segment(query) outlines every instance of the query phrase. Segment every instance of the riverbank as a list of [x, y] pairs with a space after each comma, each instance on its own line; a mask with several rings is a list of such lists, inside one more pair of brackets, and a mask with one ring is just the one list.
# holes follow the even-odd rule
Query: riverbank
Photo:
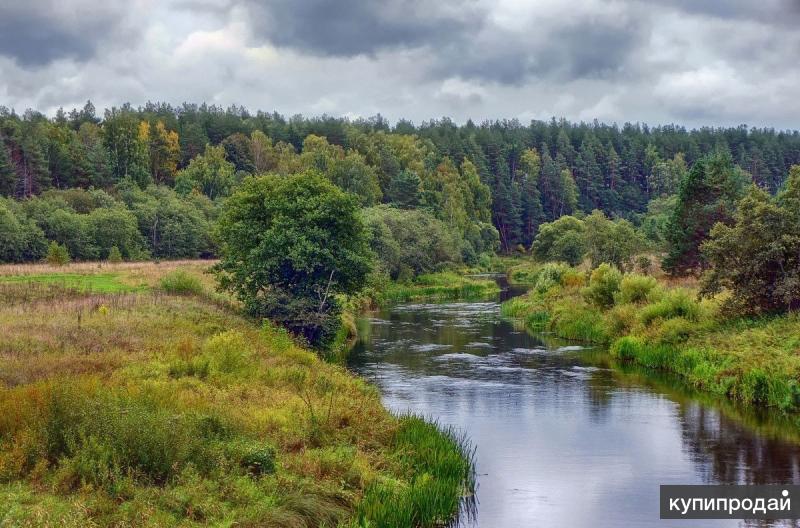
[[411, 416], [396, 417], [383, 408], [377, 388], [296, 345], [283, 331], [239, 316], [235, 302], [213, 291], [213, 279], [204, 273], [208, 262], [162, 263], [72, 265], [57, 269], [44, 266], [0, 267], [0, 496], [0, 524], [78, 526], [179, 526], [240, 524], [266, 526], [441, 526], [456, 513], [463, 494], [472, 492], [471, 450], [463, 438]]
[[609, 346], [610, 354], [618, 360], [676, 374], [695, 389], [732, 399], [747, 405], [767, 406], [790, 412], [800, 411], [800, 315], [794, 314], [753, 319], [728, 319], [720, 311], [721, 297], [698, 301], [696, 287], [689, 283], [678, 287], [652, 277], [634, 274], [618, 275], [604, 268], [588, 277], [587, 271], [556, 264], [535, 265], [528, 264], [508, 270], [512, 281], [532, 287], [526, 295], [512, 299], [502, 305], [502, 314], [521, 319], [529, 330], [551, 332], [559, 337]]

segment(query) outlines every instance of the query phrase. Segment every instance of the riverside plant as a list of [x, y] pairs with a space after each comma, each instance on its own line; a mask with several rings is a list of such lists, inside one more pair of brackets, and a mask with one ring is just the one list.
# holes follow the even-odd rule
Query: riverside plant
[[[748, 405], [768, 406], [786, 411], [800, 411], [800, 337], [800, 317], [793, 313], [779, 316], [745, 317], [728, 317], [720, 308], [724, 300], [721, 296], [699, 300], [697, 287], [687, 283], [682, 287], [674, 287], [653, 277], [630, 273], [622, 274], [609, 267], [594, 272], [585, 282], [560, 280], [543, 289], [535, 287], [540, 276], [550, 276], [553, 271], [543, 272], [547, 265], [528, 265], [515, 276], [535, 285], [527, 294], [503, 303], [502, 314], [523, 320], [531, 330], [552, 332], [560, 337], [610, 346], [610, 355], [618, 361], [636, 364], [648, 368], [671, 372], [696, 389]], [[586, 275], [574, 268], [571, 276]]]

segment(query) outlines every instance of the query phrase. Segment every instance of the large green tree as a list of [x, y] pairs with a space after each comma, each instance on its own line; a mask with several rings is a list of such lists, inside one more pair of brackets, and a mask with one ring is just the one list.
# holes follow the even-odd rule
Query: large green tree
[[731, 225], [717, 223], [712, 230], [710, 238], [702, 246], [703, 254], [711, 266], [703, 281], [705, 294], [716, 293], [725, 288], [732, 292], [726, 301], [728, 309], [740, 313], [779, 312], [800, 309], [800, 166], [793, 166], [785, 188], [775, 198], [754, 185], [740, 202]]
[[233, 292], [242, 302], [250, 315], [271, 319], [319, 348], [329, 343], [338, 327], [340, 308], [336, 300], [336, 295], [355, 293], [364, 286], [370, 267], [370, 252], [357, 198], [341, 190], [318, 172], [312, 170], [288, 176], [270, 175], [246, 178], [238, 190], [225, 201], [217, 230], [221, 243], [221, 259], [216, 268], [221, 286]]
[[669, 251], [662, 263], [662, 269], [673, 274], [684, 274], [706, 268], [706, 262], [700, 251], [700, 246], [708, 237], [712, 227], [718, 222], [729, 223], [732, 219], [737, 200], [742, 196], [748, 177], [739, 167], [734, 165], [731, 156], [726, 152], [719, 151], [697, 161], [681, 182], [676, 206], [669, 221], [666, 232]]

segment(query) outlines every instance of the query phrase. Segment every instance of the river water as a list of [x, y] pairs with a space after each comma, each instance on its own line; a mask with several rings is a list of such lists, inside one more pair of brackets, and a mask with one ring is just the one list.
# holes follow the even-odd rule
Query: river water
[[478, 482], [476, 514], [461, 525], [489, 528], [542, 527], [752, 526], [739, 521], [659, 521], [659, 484], [757, 484], [800, 483], [800, 432], [785, 419], [743, 413], [729, 405], [691, 394], [672, 381], [610, 367], [604, 350], [584, 349], [540, 335], [532, 335], [500, 316], [498, 301], [474, 302], [399, 304], [360, 320], [360, 337], [349, 357], [349, 368], [380, 386], [385, 406], [398, 412], [411, 411], [465, 431], [475, 446]]

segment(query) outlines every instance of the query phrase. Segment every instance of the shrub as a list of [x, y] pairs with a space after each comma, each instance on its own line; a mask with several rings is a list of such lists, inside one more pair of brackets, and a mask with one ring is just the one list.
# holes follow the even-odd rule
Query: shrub
[[615, 294], [619, 291], [622, 275], [620, 271], [615, 267], [609, 264], [603, 263], [592, 271], [588, 287], [584, 288], [583, 293], [588, 302], [600, 307], [609, 307], [613, 305]]
[[641, 275], [631, 274], [626, 274], [622, 279], [619, 286], [619, 291], [616, 295], [616, 303], [637, 303], [645, 301], [652, 290], [657, 286], [657, 282], [655, 278]]
[[182, 270], [176, 270], [165, 275], [161, 280], [161, 288], [169, 293], [181, 295], [193, 294], [197, 295], [203, 292], [202, 284], [198, 278]]
[[697, 323], [690, 321], [683, 317], [676, 317], [665, 320], [661, 325], [658, 332], [658, 340], [663, 343], [678, 344], [685, 341], [696, 331]]
[[542, 224], [531, 248], [533, 254], [539, 261], [560, 261], [575, 265], [581, 262], [586, 251], [586, 229], [582, 221], [572, 216], [562, 216], [554, 221]]
[[638, 320], [638, 313], [639, 307], [632, 304], [621, 304], [614, 307], [607, 312], [606, 317], [608, 324], [609, 331], [611, 335], [623, 335], [630, 332], [634, 327]]
[[48, 247], [46, 258], [46, 260], [50, 265], [57, 266], [62, 266], [68, 264], [70, 261], [70, 256], [66, 247], [54, 241], [52, 241]]
[[658, 319], [667, 319], [677, 317], [682, 317], [690, 321], [696, 322], [700, 319], [701, 311], [698, 303], [687, 290], [681, 289], [674, 289], [666, 291], [659, 301], [643, 308], [640, 318], [644, 325], [648, 325]]
[[586, 305], [571, 298], [566, 298], [558, 303], [553, 309], [549, 325], [559, 337], [589, 342], [603, 343], [608, 341], [609, 337], [601, 312], [596, 308]]
[[246, 365], [251, 354], [251, 348], [245, 339], [243, 335], [235, 331], [226, 331], [210, 338], [203, 346], [203, 355], [209, 360], [212, 367], [216, 372], [229, 373], [235, 372], [241, 369]]
[[561, 263], [547, 263], [540, 267], [536, 275], [533, 289], [538, 293], [544, 293], [553, 287], [562, 285], [562, 279], [571, 269], [568, 265]]
[[266, 474], [273, 473], [275, 469], [275, 449], [271, 446], [261, 442], [245, 441], [242, 441], [231, 444], [231, 458], [238, 461], [241, 467], [247, 470], [251, 475], [258, 476]]
[[120, 250], [115, 244], [109, 251], [108, 260], [111, 263], [120, 263], [123, 259]]
[[610, 350], [611, 356], [624, 361], [634, 361], [641, 356], [646, 344], [641, 338], [633, 336], [626, 336], [618, 339], [611, 345]]

